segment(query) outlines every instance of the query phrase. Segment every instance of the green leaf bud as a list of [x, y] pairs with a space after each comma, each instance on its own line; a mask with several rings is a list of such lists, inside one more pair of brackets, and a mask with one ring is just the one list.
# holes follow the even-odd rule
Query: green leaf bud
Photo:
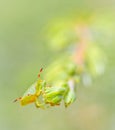
[[64, 99], [65, 107], [67, 107], [72, 103], [74, 102], [76, 98], [75, 89], [75, 84], [73, 80], [69, 80], [68, 84], [69, 88], [69, 90], [65, 95]]
[[64, 86], [66, 85], [61, 85], [63, 86], [48, 87], [47, 86], [44, 92], [44, 96], [45, 102], [51, 104], [52, 105], [56, 105], [60, 103], [63, 98], [63, 97], [65, 94], [68, 88], [66, 87]]

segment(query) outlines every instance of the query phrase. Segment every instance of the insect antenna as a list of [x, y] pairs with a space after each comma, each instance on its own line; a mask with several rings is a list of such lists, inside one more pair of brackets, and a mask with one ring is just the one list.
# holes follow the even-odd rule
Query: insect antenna
[[21, 97], [20, 97], [16, 99], [12, 102], [17, 102], [17, 101], [21, 100]]
[[40, 78], [40, 74], [42, 73], [43, 69], [44, 68], [41, 68], [38, 74], [38, 78]]

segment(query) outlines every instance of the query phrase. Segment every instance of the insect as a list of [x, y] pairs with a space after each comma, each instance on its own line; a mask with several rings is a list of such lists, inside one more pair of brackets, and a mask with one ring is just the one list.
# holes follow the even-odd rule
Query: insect
[[[40, 101], [42, 100], [38, 98], [42, 95], [42, 91], [46, 85], [46, 84], [45, 80], [38, 79], [36, 82], [29, 87], [22, 97], [20, 97], [14, 100], [14, 102], [20, 101], [20, 104], [23, 106], [31, 103], [35, 103], [36, 107], [41, 107], [42, 109], [44, 105], [43, 101]], [[40, 78], [40, 75], [43, 70], [43, 68], [41, 68], [38, 75], [38, 78]]]

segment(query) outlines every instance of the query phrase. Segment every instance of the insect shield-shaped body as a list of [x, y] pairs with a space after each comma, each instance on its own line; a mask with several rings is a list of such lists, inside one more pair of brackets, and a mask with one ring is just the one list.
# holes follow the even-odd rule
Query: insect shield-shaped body
[[40, 92], [38, 93], [36, 90], [37, 86], [38, 88], [37, 83], [35, 83], [29, 88], [28, 89], [21, 98], [20, 101], [21, 105], [27, 105], [27, 104], [35, 102], [36, 98], [39, 96]]
[[[39, 97], [42, 93], [42, 90], [43, 92], [45, 85], [46, 87], [46, 83], [45, 80], [41, 80], [39, 79], [31, 86], [29, 87], [22, 97], [15, 99], [14, 102], [18, 101], [19, 100], [21, 105], [23, 106], [31, 103], [35, 103], [37, 106], [38, 107], [42, 106], [41, 105], [40, 100], [39, 102]], [[44, 69], [40, 69], [40, 72], [38, 75], [38, 79], [40, 76], [40, 74], [42, 71]]]
[[35, 83], [29, 88], [28, 89], [24, 94], [20, 100], [21, 105], [26, 105], [37, 101], [38, 97], [41, 95], [42, 91], [45, 86], [45, 81], [39, 80]]

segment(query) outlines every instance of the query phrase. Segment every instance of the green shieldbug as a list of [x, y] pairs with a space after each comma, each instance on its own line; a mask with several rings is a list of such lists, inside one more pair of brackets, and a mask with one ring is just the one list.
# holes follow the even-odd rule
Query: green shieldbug
[[[36, 107], [43, 107], [43, 102], [42, 104], [39, 98], [39, 97], [42, 93], [42, 91], [44, 88], [46, 84], [45, 80], [38, 79], [33, 85], [29, 87], [25, 93], [24, 93], [22, 97], [15, 99], [14, 102], [19, 101], [21, 102], [19, 103], [23, 106], [31, 103], [35, 103]], [[41, 68], [40, 71], [39, 75], [38, 73], [38, 78], [40, 78], [40, 73], [42, 72], [43, 68]]]

